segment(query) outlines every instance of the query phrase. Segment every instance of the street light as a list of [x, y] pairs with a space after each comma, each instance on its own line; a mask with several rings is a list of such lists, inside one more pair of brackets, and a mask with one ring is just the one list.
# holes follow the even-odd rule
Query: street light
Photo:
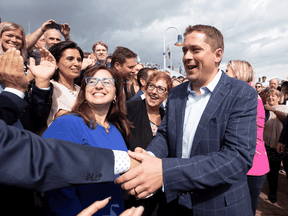
[[178, 32], [177, 42], [173, 45], [180, 47], [183, 45], [182, 36], [179, 29], [176, 27], [168, 27], [164, 32], [164, 50], [163, 54], [164, 62], [164, 67], [163, 67], [165, 71], [166, 65], [166, 55], [165, 44], [165, 40], [166, 32], [167, 30], [172, 28], [177, 30]]

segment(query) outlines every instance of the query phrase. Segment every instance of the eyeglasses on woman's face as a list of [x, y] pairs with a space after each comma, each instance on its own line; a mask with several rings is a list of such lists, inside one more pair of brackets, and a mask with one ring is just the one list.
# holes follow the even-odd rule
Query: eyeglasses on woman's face
[[91, 77], [87, 77], [86, 76], [85, 81], [88, 86], [96, 86], [99, 81], [101, 82], [103, 86], [108, 87], [110, 87], [114, 85], [115, 80], [113, 78], [109, 78], [103, 77], [104, 78]]
[[148, 83], [147, 85], [147, 89], [151, 91], [152, 91], [156, 88], [157, 88], [157, 92], [161, 94], [164, 94], [167, 90], [165, 87], [161, 86], [157, 86], [152, 83]]

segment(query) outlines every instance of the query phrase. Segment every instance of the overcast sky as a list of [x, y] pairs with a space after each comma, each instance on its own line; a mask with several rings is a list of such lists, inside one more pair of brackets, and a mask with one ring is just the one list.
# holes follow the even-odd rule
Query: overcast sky
[[[149, 62], [158, 63], [163, 68], [163, 45], [165, 29], [171, 26], [177, 27], [183, 35], [185, 28], [190, 25], [201, 24], [212, 25], [219, 29], [224, 36], [225, 50], [221, 66], [223, 70], [229, 60], [246, 60], [250, 62], [258, 76], [266, 75], [268, 78], [276, 75], [288, 78], [288, 0], [219, 0], [215, 1], [209, 0], [184, 0], [180, 1], [170, 0], [124, 0], [112, 0], [100, 1], [84, 0], [80, 1], [62, 0], [49, 0], [45, 1], [35, 0], [27, 0], [23, 1], [17, 0], [2, 0], [0, 4], [0, 15], [3, 21], [11, 21], [22, 25], [27, 35], [29, 31], [30, 22], [30, 33], [34, 31], [49, 19], [53, 19], [58, 23], [68, 23], [71, 28], [71, 37], [84, 51], [91, 52], [93, 43], [100, 40], [104, 41], [109, 47], [109, 53], [113, 53], [116, 46], [125, 46], [138, 53], [143, 63]], [[171, 43], [173, 65], [177, 68], [182, 61], [182, 49], [173, 45], [176, 41], [178, 33], [173, 29], [169, 29], [166, 33], [166, 47]]]

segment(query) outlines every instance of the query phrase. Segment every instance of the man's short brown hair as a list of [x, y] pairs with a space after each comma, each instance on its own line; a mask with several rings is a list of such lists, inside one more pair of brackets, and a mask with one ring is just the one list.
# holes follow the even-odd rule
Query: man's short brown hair
[[191, 26], [191, 25], [187, 27], [185, 33], [184, 32], [184, 37], [185, 37], [189, 34], [195, 31], [204, 33], [206, 36], [206, 43], [208, 43], [211, 47], [213, 51], [214, 51], [219, 48], [221, 48], [224, 52], [224, 41], [222, 33], [216, 28], [212, 26], [204, 25], [197, 25]]
[[126, 59], [137, 58], [137, 54], [132, 51], [129, 49], [125, 47], [117, 46], [112, 56], [111, 65], [112, 69], [117, 61], [122, 67], [126, 60]]
[[105, 47], [108, 53], [108, 45], [105, 43], [101, 41], [98, 41], [94, 43], [92, 47], [92, 50], [94, 53], [97, 45], [101, 45]]

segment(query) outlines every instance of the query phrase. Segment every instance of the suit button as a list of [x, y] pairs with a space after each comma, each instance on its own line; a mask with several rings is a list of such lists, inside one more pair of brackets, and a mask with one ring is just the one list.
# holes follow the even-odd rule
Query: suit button
[[90, 180], [91, 176], [91, 174], [87, 174], [85, 178], [86, 180]]

